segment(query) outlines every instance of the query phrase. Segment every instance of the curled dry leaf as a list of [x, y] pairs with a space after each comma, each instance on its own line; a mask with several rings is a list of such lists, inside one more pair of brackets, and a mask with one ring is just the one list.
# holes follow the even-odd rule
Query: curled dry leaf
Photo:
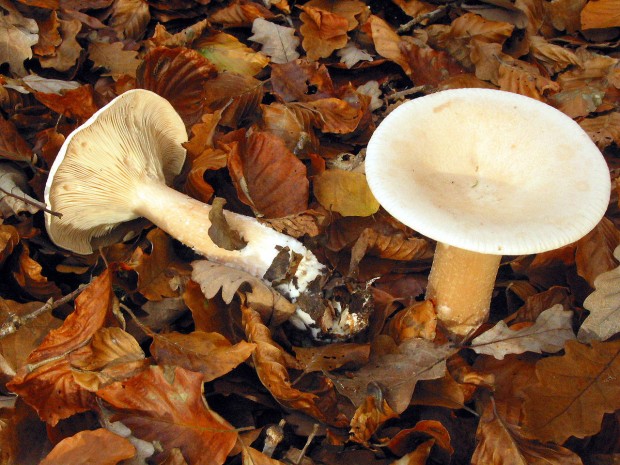
[[[336, 50], [343, 48], [346, 44], [348, 40], [348, 22], [346, 18], [331, 11], [320, 8], [309, 6], [309, 2], [299, 7], [304, 11], [298, 16], [302, 22], [300, 31], [304, 38], [302, 42], [302, 46], [306, 51], [308, 57], [312, 60], [316, 60], [330, 56]], [[339, 3], [346, 3], [345, 1]]]
[[496, 358], [501, 360], [508, 354], [519, 354], [527, 351], [538, 353], [546, 352], [551, 353], [557, 352], [563, 349], [566, 342], [575, 338], [572, 328], [572, 311], [565, 311], [561, 305], [557, 304], [541, 313], [533, 325], [514, 330], [508, 327], [504, 321], [500, 321], [493, 327], [471, 341], [471, 347], [476, 353], [492, 355]]
[[0, 216], [7, 218], [25, 212], [33, 214], [40, 211], [42, 204], [27, 194], [28, 187], [26, 175], [16, 167], [8, 163], [0, 163]]
[[256, 345], [256, 349], [253, 353], [252, 357], [257, 374], [261, 382], [269, 391], [277, 401], [286, 407], [298, 410], [319, 420], [334, 426], [343, 427], [347, 421], [341, 415], [329, 411], [318, 396], [314, 394], [300, 391], [292, 386], [288, 373], [285, 367], [285, 359], [281, 348], [275, 344], [267, 327], [262, 323], [259, 313], [247, 306], [242, 306], [243, 322], [248, 340]]
[[544, 442], [550, 441], [561, 444], [571, 436], [581, 438], [595, 434], [600, 430], [603, 414], [620, 409], [620, 383], [615, 382], [620, 376], [620, 341], [606, 342], [592, 341], [590, 346], [574, 341], [569, 341], [565, 348], [565, 355], [541, 359], [536, 365], [537, 383], [530, 385], [524, 391], [526, 398], [524, 405], [524, 429], [526, 433]]
[[7, 259], [12, 253], [15, 248], [19, 242], [20, 238], [18, 230], [13, 226], [4, 224], [0, 224], [0, 268], [4, 264]]
[[350, 440], [359, 443], [368, 445], [368, 442], [383, 423], [399, 416], [390, 407], [385, 399], [378, 400], [375, 396], [369, 395], [364, 401], [356, 410], [351, 422], [350, 436]]
[[[586, 298], [583, 305], [590, 313], [579, 329], [578, 334], [578, 338], [580, 342], [586, 343], [596, 340], [602, 341], [608, 339], [620, 331], [620, 265], [614, 269], [605, 273], [600, 274], [594, 281], [594, 286], [596, 290]], [[618, 246], [613, 255], [620, 261], [620, 246]]]
[[281, 64], [290, 62], [299, 58], [299, 54], [296, 50], [300, 43], [300, 39], [295, 36], [295, 29], [288, 27], [278, 25], [259, 17], [254, 20], [252, 24], [252, 33], [254, 34], [247, 39], [262, 44], [261, 52], [270, 57], [272, 63]]
[[215, 78], [202, 83], [205, 91], [204, 100], [205, 109], [211, 112], [221, 111], [221, 117], [219, 123], [224, 126], [235, 128], [242, 126], [250, 118], [255, 118], [257, 109], [264, 96], [264, 83], [250, 76], [231, 72], [221, 73]]
[[[208, 260], [192, 261], [192, 280], [199, 284], [204, 296], [211, 300], [221, 289], [223, 301], [230, 303], [237, 292], [244, 293], [247, 304], [260, 312], [264, 320], [276, 325], [283, 323], [295, 312], [295, 306], [263, 281], [245, 272], [207, 261]], [[249, 285], [250, 289], [245, 291], [245, 284]]]
[[398, 413], [402, 413], [409, 405], [416, 383], [420, 380], [426, 380], [440, 378], [445, 374], [446, 368], [445, 362], [447, 357], [456, 350], [449, 345], [437, 345], [432, 342], [419, 338], [409, 339], [397, 346], [389, 336], [380, 336], [375, 339], [372, 349], [369, 363], [355, 372], [353, 377], [346, 374], [336, 374], [331, 376], [339, 392], [350, 399], [357, 407], [365, 401], [367, 386], [371, 383], [378, 383], [384, 391], [384, 395], [390, 406]]
[[43, 275], [43, 266], [30, 256], [30, 250], [26, 243], [22, 243], [22, 249], [19, 256], [17, 269], [12, 273], [13, 277], [22, 289], [37, 299], [45, 301], [50, 298], [60, 298], [62, 295], [60, 290], [56, 284]]
[[38, 43], [38, 37], [39, 27], [34, 19], [24, 17], [10, 2], [3, 0], [1, 4], [4, 11], [0, 14], [0, 63], [9, 63], [12, 74], [23, 76], [27, 74], [23, 62], [32, 57], [32, 52], [31, 47]]
[[25, 162], [33, 164], [37, 161], [37, 157], [27, 143], [18, 132], [13, 123], [7, 120], [0, 114], [0, 159], [6, 159], [21, 162]]
[[[244, 75], [254, 76], [260, 72], [263, 68], [269, 64], [269, 58], [262, 53], [258, 53], [245, 45], [232, 35], [221, 32], [201, 38], [194, 42], [193, 47], [209, 60], [221, 72], [228, 71]], [[265, 20], [259, 17], [254, 23]]]
[[450, 434], [446, 428], [441, 422], [434, 420], [421, 420], [416, 423], [414, 427], [401, 430], [390, 440], [387, 446], [394, 454], [401, 456], [407, 454], [410, 450], [412, 445], [419, 443], [420, 438], [424, 438], [429, 436], [434, 439], [436, 444], [450, 454], [454, 452], [451, 442], [451, 438]]
[[346, 171], [338, 169], [333, 169], [325, 171], [313, 179], [313, 191], [318, 200], [325, 209], [330, 211], [334, 211], [344, 216], [369, 216], [377, 212], [380, 206], [368, 187], [365, 175], [359, 172]]
[[182, 47], [175, 48], [157, 47], [147, 53], [137, 71], [137, 86], [152, 91], [167, 99], [179, 114], [188, 127], [199, 121], [204, 112], [206, 95], [205, 82], [217, 76], [217, 70], [210, 62], [196, 51]]
[[[129, 459], [135, 455], [136, 451], [135, 447], [126, 439], [103, 428], [95, 430], [87, 430], [79, 432], [73, 436], [64, 439], [54, 446], [52, 450], [40, 463], [40, 465], [58, 465], [73, 464], [77, 465], [81, 464], [98, 465], [114, 465], [123, 460]], [[106, 451], [105, 455], [102, 451]]]
[[208, 217], [211, 222], [208, 232], [209, 236], [215, 244], [219, 247], [230, 251], [235, 250], [241, 250], [247, 245], [247, 241], [243, 239], [237, 230], [232, 229], [225, 217], [223, 211], [226, 200], [222, 198], [217, 197], [213, 200], [212, 207], [209, 211]]
[[81, 45], [77, 42], [76, 37], [82, 28], [82, 24], [78, 19], [65, 20], [59, 19], [62, 41], [55, 51], [53, 55], [42, 57], [38, 60], [43, 68], [52, 68], [58, 71], [67, 71], [75, 65], [82, 51]]
[[230, 4], [212, 13], [209, 18], [212, 23], [218, 23], [228, 27], [245, 27], [249, 26], [258, 18], [273, 19], [275, 15], [265, 7], [258, 3], [251, 2], [247, 0], [236, 0]]
[[153, 366], [126, 381], [114, 383], [98, 391], [97, 396], [103, 399], [116, 410], [115, 418], [123, 422], [136, 437], [148, 441], [158, 441], [164, 452], [179, 448], [188, 462], [195, 465], [222, 465], [237, 441], [237, 434], [233, 427], [208, 407], [203, 396], [203, 375], [177, 367], [165, 367]]
[[200, 331], [196, 331], [189, 334], [183, 334], [175, 332], [152, 335], [153, 339], [150, 350], [155, 360], [161, 365], [179, 366], [188, 370], [203, 373], [205, 383], [219, 378], [232, 370], [247, 359], [255, 349], [256, 345], [243, 341], [233, 345], [222, 335], [214, 332], [208, 333]]
[[437, 315], [433, 304], [429, 299], [422, 302], [417, 302], [397, 312], [390, 320], [387, 327], [387, 333], [398, 343], [411, 338], [422, 338], [430, 341], [435, 340], [437, 323]]

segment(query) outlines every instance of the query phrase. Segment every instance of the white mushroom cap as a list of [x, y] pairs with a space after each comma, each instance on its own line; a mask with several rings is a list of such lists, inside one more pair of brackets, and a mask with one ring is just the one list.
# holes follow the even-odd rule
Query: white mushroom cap
[[47, 208], [62, 214], [62, 219], [46, 213], [46, 227], [49, 235], [55, 244], [81, 254], [91, 253], [94, 246], [104, 246], [122, 239], [126, 231], [122, 224], [140, 217], [134, 211], [132, 202], [142, 179], [159, 180], [168, 184], [181, 172], [185, 156], [185, 150], [181, 144], [188, 139], [184, 123], [168, 101], [154, 93], [143, 89], [136, 89], [124, 93], [102, 108], [66, 139], [51, 169], [45, 189], [45, 200]]
[[385, 209], [397, 219], [425, 236], [455, 247], [486, 254], [507, 255], [531, 254], [558, 248], [581, 238], [600, 221], [608, 205], [610, 193], [609, 169], [599, 150], [577, 123], [563, 113], [541, 102], [518, 94], [488, 89], [457, 89], [440, 92], [412, 100], [395, 109], [377, 128], [368, 145], [366, 157], [366, 174], [372, 192]]

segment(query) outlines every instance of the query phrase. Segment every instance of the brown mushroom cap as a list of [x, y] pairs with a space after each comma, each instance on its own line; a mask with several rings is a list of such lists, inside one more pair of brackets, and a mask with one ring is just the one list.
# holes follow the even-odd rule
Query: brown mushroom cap
[[45, 201], [48, 208], [61, 214], [61, 218], [45, 213], [46, 227], [50, 237], [58, 246], [83, 254], [91, 253], [95, 247], [108, 245], [122, 239], [128, 230], [123, 223], [138, 219], [131, 202], [143, 179], [159, 180], [169, 185], [181, 171], [185, 157], [185, 150], [181, 144], [187, 140], [187, 133], [183, 122], [168, 101], [154, 93], [143, 89], [136, 89], [124, 93], [102, 108], [66, 139], [51, 169], [45, 189]]
[[376, 130], [368, 145], [366, 157], [366, 174], [372, 192], [385, 209], [402, 222], [426, 236], [449, 245], [485, 254], [508, 255], [529, 254], [558, 248], [581, 238], [599, 222], [609, 204], [610, 180], [608, 167], [599, 150], [577, 123], [551, 106], [519, 94], [487, 89], [458, 89], [439, 92], [406, 102], [389, 114]]

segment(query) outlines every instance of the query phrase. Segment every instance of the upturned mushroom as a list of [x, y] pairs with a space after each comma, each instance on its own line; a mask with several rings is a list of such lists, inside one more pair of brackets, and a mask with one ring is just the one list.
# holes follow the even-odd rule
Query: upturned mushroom
[[254, 218], [225, 211], [224, 215], [230, 226], [240, 234], [248, 244], [239, 250], [229, 250], [217, 246], [209, 236], [211, 206], [184, 195], [169, 186], [181, 170], [185, 159], [185, 150], [181, 144], [188, 139], [184, 123], [167, 100], [150, 91], [137, 89], [124, 93], [94, 114], [90, 119], [68, 136], [51, 168], [45, 191], [45, 201], [48, 208], [62, 216], [45, 215], [47, 231], [53, 242], [59, 246], [80, 254], [91, 254], [94, 249], [126, 239], [131, 235], [131, 223], [144, 217], [207, 259], [243, 270], [259, 278], [263, 277], [278, 255], [288, 248], [291, 265], [296, 264], [292, 278], [275, 287], [288, 297], [294, 300], [327, 270], [301, 242], [261, 224]]
[[504, 91], [484, 89], [458, 89], [444, 91], [411, 100], [398, 107], [381, 122], [371, 138], [366, 155], [366, 174], [372, 192], [384, 208], [401, 222], [437, 242], [426, 295], [435, 305], [439, 320], [455, 338], [460, 339], [473, 332], [488, 318], [492, 293], [502, 255], [524, 255], [552, 250], [576, 241], [593, 229], [605, 213], [610, 197], [610, 177], [607, 165], [599, 150], [577, 123], [561, 112], [537, 100]]

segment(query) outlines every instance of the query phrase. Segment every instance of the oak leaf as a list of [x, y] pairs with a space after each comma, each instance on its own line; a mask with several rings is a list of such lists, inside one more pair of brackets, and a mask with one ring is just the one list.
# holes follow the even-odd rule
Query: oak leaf
[[159, 441], [164, 451], [170, 451], [174, 448], [179, 448], [188, 462], [197, 465], [222, 465], [237, 440], [237, 434], [231, 425], [208, 407], [203, 396], [203, 375], [177, 367], [165, 367], [153, 366], [126, 381], [114, 383], [98, 391], [97, 396], [103, 399], [116, 410], [115, 417], [132, 430], [133, 435], [147, 441]]
[[544, 442], [550, 441], [561, 444], [571, 436], [581, 438], [595, 434], [600, 430], [602, 418], [605, 413], [612, 412], [620, 408], [620, 383], [614, 382], [620, 375], [620, 341], [606, 342], [592, 341], [591, 346], [581, 344], [576, 341], [569, 341], [565, 348], [565, 355], [546, 358], [536, 364], [537, 383], [531, 385], [524, 390], [526, 399], [523, 405], [524, 415], [524, 432]]
[[348, 41], [348, 23], [347, 18], [335, 13], [305, 4], [300, 7], [304, 12], [299, 15], [302, 24], [299, 30], [303, 36], [302, 46], [306, 50], [308, 58], [312, 60], [316, 60], [330, 56], [334, 51], [344, 47]]
[[[221, 289], [223, 302], [230, 303], [237, 292], [242, 292], [249, 305], [258, 310], [263, 316], [264, 320], [276, 325], [283, 323], [295, 312], [295, 306], [263, 281], [243, 271], [210, 262], [206, 260], [192, 262], [192, 280], [199, 284], [204, 296], [208, 299], [212, 299]], [[245, 284], [250, 285], [250, 290], [246, 290]]]
[[288, 27], [278, 25], [259, 17], [254, 20], [252, 24], [252, 33], [254, 34], [247, 39], [262, 44], [261, 52], [271, 58], [271, 63], [281, 64], [290, 62], [299, 58], [299, 54], [296, 50], [300, 43], [300, 39], [295, 36], [295, 29]]
[[63, 40], [56, 49], [54, 54], [49, 56], [42, 57], [38, 60], [43, 68], [52, 68], [58, 71], [67, 71], [75, 65], [82, 51], [81, 45], [77, 42], [76, 37], [82, 27], [82, 23], [76, 19], [66, 20], [59, 20], [60, 26], [60, 33]]
[[[590, 313], [579, 329], [578, 334], [578, 341], [586, 343], [596, 340], [604, 341], [620, 331], [620, 265], [617, 268], [601, 274], [594, 281], [594, 286], [596, 290], [586, 298], [583, 305]], [[618, 246], [613, 255], [620, 261], [620, 246]]]
[[183, 334], [175, 332], [160, 334], [153, 334], [153, 341], [150, 348], [153, 357], [159, 364], [164, 365], [178, 366], [196, 372], [202, 373], [206, 383], [226, 374], [245, 361], [255, 349], [256, 345], [243, 341], [233, 345], [222, 335], [214, 332], [208, 333], [200, 331], [196, 331], [189, 334]]
[[337, 169], [333, 169], [325, 171], [313, 179], [313, 192], [317, 199], [325, 209], [339, 213], [344, 216], [369, 216], [377, 212], [380, 206], [378, 202], [372, 194], [368, 186], [365, 175], [359, 172], [354, 172]]
[[138, 51], [124, 50], [122, 42], [104, 43], [106, 42], [94, 42], [89, 45], [88, 52], [89, 59], [93, 61], [95, 68], [103, 68], [108, 70], [102, 74], [105, 76], [111, 76], [116, 79], [123, 75], [127, 75], [132, 77], [136, 77], [136, 71], [141, 62], [137, 57]]
[[266, 132], [254, 131], [232, 144], [228, 164], [230, 173], [237, 190], [240, 199], [262, 215], [269, 217], [283, 217], [307, 210], [309, 191], [309, 184], [306, 174], [306, 167], [286, 146], [283, 141], [276, 136]]
[[[253, 76], [259, 73], [263, 68], [269, 64], [269, 58], [262, 53], [258, 53], [245, 45], [233, 36], [222, 32], [219, 32], [197, 40], [193, 46], [196, 49], [212, 63], [220, 72], [227, 71]], [[260, 18], [254, 21], [264, 21], [264, 20]], [[250, 36], [249, 40], [253, 40]]]
[[471, 341], [471, 347], [476, 353], [491, 355], [501, 360], [508, 354], [519, 354], [527, 351], [538, 353], [546, 352], [553, 353], [562, 350], [566, 342], [575, 338], [572, 328], [572, 316], [573, 312], [564, 310], [562, 306], [558, 304], [540, 313], [534, 324], [520, 329], [513, 330], [502, 320], [493, 327]]
[[53, 54], [55, 50], [60, 44], [63, 41], [59, 31], [60, 23], [58, 19], [57, 11], [52, 11], [47, 19], [38, 21], [39, 31], [39, 36], [37, 44], [34, 45], [33, 50], [37, 55], [44, 56], [48, 56]]
[[0, 6], [4, 11], [0, 13], [0, 63], [4, 63], [8, 62], [12, 73], [18, 76], [23, 76], [27, 74], [23, 62], [32, 57], [32, 52], [31, 47], [38, 43], [38, 35], [39, 29], [35, 20], [30, 18], [24, 17], [8, 0], [2, 0]]
[[288, 373], [285, 366], [285, 360], [282, 349], [273, 341], [268, 327], [262, 323], [259, 313], [247, 306], [242, 306], [242, 319], [248, 341], [256, 344], [256, 349], [252, 355], [257, 375], [262, 383], [279, 403], [286, 407], [298, 410], [328, 424], [341, 427], [345, 425], [347, 421], [341, 415], [334, 411], [335, 405], [329, 411], [316, 394], [301, 391], [293, 387]]
[[126, 439], [105, 429], [101, 428], [96, 430], [89, 430], [81, 431], [73, 436], [64, 439], [54, 446], [52, 450], [40, 463], [40, 465], [63, 465], [67, 464], [78, 465], [114, 465], [123, 460], [128, 459], [134, 456], [136, 452], [135, 447]]
[[400, 345], [396, 345], [389, 336], [378, 336], [374, 342], [369, 363], [355, 372], [353, 377], [345, 374], [333, 374], [332, 378], [338, 391], [350, 399], [357, 406], [362, 404], [366, 397], [366, 390], [369, 383], [379, 383], [383, 388], [385, 397], [390, 407], [398, 413], [402, 413], [409, 405], [417, 381], [440, 378], [445, 374], [446, 368], [445, 359], [455, 350], [448, 345], [438, 345], [424, 339], [414, 338], [403, 341]]

